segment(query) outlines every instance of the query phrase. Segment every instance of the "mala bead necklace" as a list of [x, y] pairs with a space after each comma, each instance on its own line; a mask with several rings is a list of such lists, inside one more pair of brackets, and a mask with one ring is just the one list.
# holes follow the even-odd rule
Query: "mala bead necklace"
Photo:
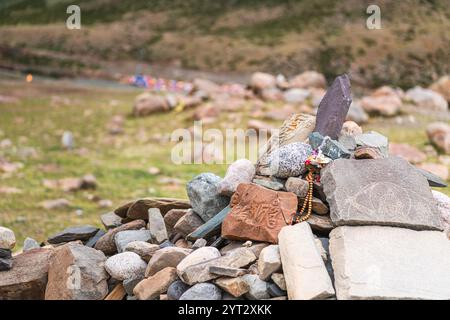
[[309, 218], [312, 212], [312, 208], [313, 192], [314, 181], [320, 182], [320, 170], [327, 164], [332, 160], [323, 155], [320, 151], [316, 152], [305, 160], [305, 165], [308, 171], [306, 178], [308, 185], [308, 191], [305, 199], [301, 208], [299, 212], [296, 212], [293, 218], [292, 225], [305, 221]]

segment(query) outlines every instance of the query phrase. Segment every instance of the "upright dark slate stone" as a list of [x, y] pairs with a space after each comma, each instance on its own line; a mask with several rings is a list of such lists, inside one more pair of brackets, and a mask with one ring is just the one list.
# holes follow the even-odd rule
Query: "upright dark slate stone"
[[319, 106], [316, 118], [316, 125], [314, 131], [318, 132], [324, 136], [328, 136], [332, 139], [337, 139], [344, 122], [352, 100], [351, 95], [351, 87], [349, 78], [347, 74], [343, 74], [335, 79], [331, 87], [328, 89]]

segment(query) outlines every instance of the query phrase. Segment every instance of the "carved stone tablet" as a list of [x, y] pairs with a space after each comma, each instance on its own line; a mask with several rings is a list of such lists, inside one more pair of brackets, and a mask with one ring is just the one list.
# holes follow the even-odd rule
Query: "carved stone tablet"
[[298, 202], [297, 197], [294, 193], [273, 191], [254, 184], [240, 184], [237, 189], [231, 200], [231, 211], [226, 217], [222, 225], [222, 237], [237, 240], [253, 240], [274, 243], [278, 243], [278, 234], [282, 227], [290, 223], [297, 209]]
[[335, 79], [331, 87], [327, 91], [319, 105], [316, 118], [316, 125], [314, 131], [318, 132], [324, 136], [328, 136], [332, 139], [337, 139], [344, 122], [352, 100], [351, 95], [351, 87], [349, 78], [347, 74], [343, 74]]
[[334, 161], [321, 171], [321, 180], [330, 208], [330, 215], [334, 225], [379, 225], [403, 227], [418, 230], [442, 230], [439, 214], [427, 181], [416, 169], [405, 160], [397, 157], [390, 157], [386, 159], [347, 160], [339, 159]]

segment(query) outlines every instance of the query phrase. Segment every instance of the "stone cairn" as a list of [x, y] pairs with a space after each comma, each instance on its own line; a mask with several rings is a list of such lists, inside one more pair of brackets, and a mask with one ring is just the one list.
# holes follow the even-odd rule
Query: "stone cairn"
[[[432, 174], [414, 167], [405, 160], [388, 154], [388, 139], [377, 132], [365, 132], [352, 121], [344, 122], [352, 100], [349, 79], [345, 74], [336, 79], [321, 102], [316, 116], [294, 115], [281, 127], [278, 146], [270, 144], [256, 165], [243, 158], [230, 165], [223, 179], [211, 173], [202, 173], [186, 184], [189, 201], [169, 198], [149, 198], [132, 201], [100, 217], [105, 230], [90, 226], [75, 226], [51, 236], [41, 245], [29, 237], [25, 240], [23, 252], [12, 255], [16, 240], [11, 230], [0, 226], [0, 299], [177, 300], [294, 299], [450, 299], [450, 259], [449, 222], [450, 198], [436, 191], [431, 191], [430, 186], [445, 186], [444, 182]], [[307, 181], [306, 159], [318, 153], [329, 161], [320, 171], [320, 179]], [[308, 203], [312, 212], [303, 222], [292, 224], [293, 219], [309, 196]]]

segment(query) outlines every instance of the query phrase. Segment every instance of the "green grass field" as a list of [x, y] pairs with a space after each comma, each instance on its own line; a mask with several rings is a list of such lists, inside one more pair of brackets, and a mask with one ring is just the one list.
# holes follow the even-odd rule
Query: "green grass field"
[[[0, 95], [17, 97], [20, 102], [0, 104], [0, 140], [11, 139], [13, 147], [0, 148], [0, 156], [11, 162], [21, 162], [25, 166], [11, 175], [0, 174], [0, 187], [15, 187], [23, 192], [18, 194], [0, 194], [0, 224], [15, 230], [18, 242], [17, 247], [21, 247], [25, 237], [30, 236], [42, 242], [51, 234], [71, 225], [88, 224], [100, 226], [99, 215], [110, 210], [99, 208], [97, 203], [88, 199], [90, 195], [112, 200], [114, 205], [111, 209], [131, 199], [150, 196], [162, 196], [186, 198], [185, 183], [198, 173], [208, 171], [223, 176], [226, 170], [226, 165], [176, 165], [171, 163], [170, 154], [173, 143], [159, 141], [157, 137], [165, 136], [177, 128], [188, 128], [193, 125], [192, 110], [160, 114], [144, 118], [129, 117], [134, 98], [141, 91], [119, 89], [81, 88], [59, 82], [25, 84], [21, 82], [0, 81]], [[417, 124], [401, 127], [389, 120], [373, 120], [363, 129], [374, 129], [389, 136], [393, 142], [406, 142], [423, 149], [427, 142], [424, 128], [430, 119], [417, 116]], [[89, 173], [95, 174], [98, 184], [98, 189], [68, 193], [44, 188], [42, 180], [72, 177], [80, 177]], [[238, 122], [231, 122], [229, 113], [222, 115], [218, 122], [220, 128], [233, 127], [245, 129], [249, 111], [245, 106], [239, 113]], [[66, 197], [72, 204], [70, 208], [62, 210], [44, 210], [39, 206], [42, 201]], [[110, 135], [106, 127], [114, 115], [124, 115], [126, 119], [123, 135]], [[64, 130], [73, 131], [75, 138], [76, 150], [66, 151], [61, 148], [61, 135]], [[22, 150], [29, 146], [36, 150], [36, 157], [23, 158]], [[162, 176], [179, 179], [180, 183], [171, 184], [160, 180]], [[155, 176], [148, 173], [148, 168], [153, 166], [160, 168], [161, 173]], [[450, 195], [450, 188], [443, 191]], [[77, 210], [82, 210], [82, 215], [77, 214]], [[281, 121], [272, 123], [279, 126]]]

